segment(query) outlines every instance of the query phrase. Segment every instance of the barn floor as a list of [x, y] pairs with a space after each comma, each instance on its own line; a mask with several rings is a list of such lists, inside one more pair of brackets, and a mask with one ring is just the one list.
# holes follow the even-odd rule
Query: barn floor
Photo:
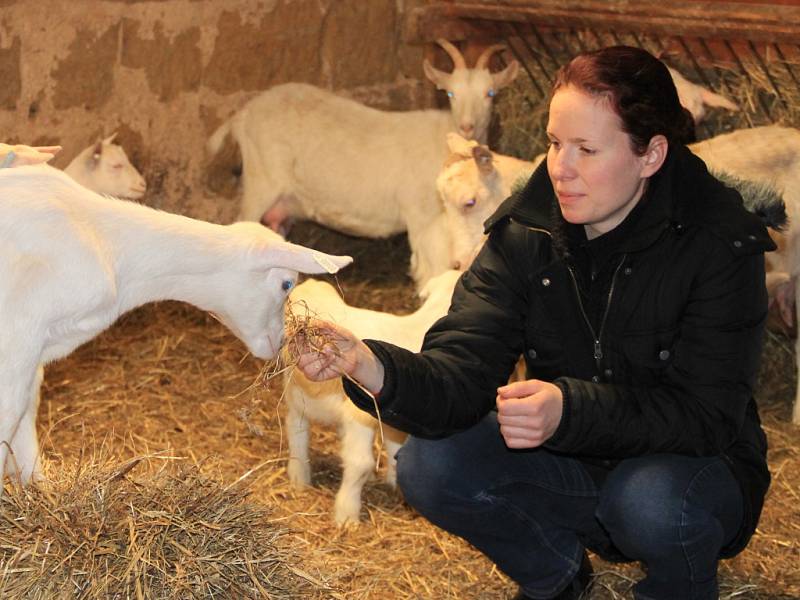
[[[291, 530], [291, 544], [302, 553], [302, 570], [321, 583], [318, 598], [375, 599], [500, 599], [512, 596], [515, 586], [469, 545], [433, 527], [404, 504], [399, 493], [376, 480], [366, 485], [361, 525], [339, 530], [330, 517], [340, 478], [335, 432], [319, 429], [312, 436], [313, 488], [298, 493], [289, 486], [286, 474], [287, 447], [281, 421], [283, 412], [279, 377], [265, 383], [259, 378], [264, 364], [247, 355], [244, 346], [209, 315], [184, 304], [167, 302], [143, 307], [122, 317], [112, 328], [65, 359], [47, 367], [38, 427], [47, 469], [74, 462], [100, 448], [121, 463], [139, 455], [147, 457], [125, 476], [134, 479], [150, 471], [175, 468], [180, 463], [197, 465], [203, 474], [226, 485], [242, 478], [249, 482], [250, 500], [268, 506], [274, 520]], [[800, 428], [789, 423], [794, 377], [792, 343], [785, 337], [770, 335], [766, 349], [759, 396], [764, 424], [771, 444], [770, 465], [774, 479], [758, 533], [745, 553], [721, 565], [723, 599], [800, 599]], [[337, 279], [349, 303], [394, 312], [410, 311], [415, 304], [410, 281], [402, 275], [409, 255], [403, 237], [380, 241], [355, 240], [312, 227], [299, 228], [292, 239], [326, 251], [352, 253], [357, 261]], [[596, 579], [591, 599], [628, 598], [639, 569], [632, 566], [609, 565], [595, 559]]]

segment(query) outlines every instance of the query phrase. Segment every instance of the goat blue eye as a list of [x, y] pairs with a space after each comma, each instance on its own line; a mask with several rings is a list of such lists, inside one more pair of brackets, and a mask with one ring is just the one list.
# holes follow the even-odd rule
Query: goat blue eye
[[284, 280], [282, 283], [282, 289], [287, 292], [291, 290], [294, 286], [294, 282], [290, 280]]
[[487, 96], [490, 97], [490, 98], [495, 96], [495, 92], [493, 89], [489, 89], [487, 93]]
[[447, 91], [447, 94], [449, 98], [453, 98], [455, 94], [451, 91]]

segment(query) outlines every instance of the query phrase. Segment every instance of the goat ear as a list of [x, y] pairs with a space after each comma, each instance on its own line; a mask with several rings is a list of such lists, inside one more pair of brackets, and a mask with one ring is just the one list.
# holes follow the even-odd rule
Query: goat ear
[[474, 148], [477, 144], [477, 142], [473, 140], [468, 140], [456, 132], [447, 132], [447, 141], [448, 147], [451, 153], [466, 156], [464, 157], [469, 157]]
[[102, 141], [99, 141], [94, 144], [90, 153], [86, 158], [86, 164], [88, 169], [92, 170], [96, 169], [100, 162], [101, 157], [103, 149], [103, 145]]
[[702, 87], [701, 94], [702, 101], [709, 106], [724, 108], [733, 111], [738, 111], [739, 107], [734, 103], [728, 99], [705, 88]]
[[472, 154], [481, 176], [487, 176], [493, 174], [495, 170], [493, 163], [493, 156], [490, 150], [485, 146], [479, 145], [472, 148]]
[[321, 274], [325, 273], [332, 274], [337, 272], [342, 268], [350, 264], [354, 260], [349, 256], [343, 256], [331, 255], [295, 244], [286, 242], [269, 246], [267, 255], [270, 266], [285, 268], [308, 274]]
[[113, 141], [116, 137], [118, 133], [116, 131], [102, 141], [103, 144], [109, 144], [113, 142]]
[[516, 78], [519, 72], [519, 64], [517, 60], [512, 60], [504, 69], [492, 74], [493, 84], [496, 91], [508, 85]]
[[450, 78], [450, 74], [435, 68], [426, 58], [423, 62], [423, 69], [427, 78], [436, 85], [437, 89], [445, 89]]

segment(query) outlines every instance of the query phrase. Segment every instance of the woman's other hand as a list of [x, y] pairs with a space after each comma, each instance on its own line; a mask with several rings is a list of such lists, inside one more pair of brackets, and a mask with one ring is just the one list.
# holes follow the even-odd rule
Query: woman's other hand
[[563, 412], [563, 396], [560, 388], [552, 383], [534, 379], [515, 382], [499, 388], [496, 400], [498, 411], [498, 421], [500, 425], [500, 431], [508, 447], [516, 449], [533, 448], [540, 446], [554, 434], [561, 420]]

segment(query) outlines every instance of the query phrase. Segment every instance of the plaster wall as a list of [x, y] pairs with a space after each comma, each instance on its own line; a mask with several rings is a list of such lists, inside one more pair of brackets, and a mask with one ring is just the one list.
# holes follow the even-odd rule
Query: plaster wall
[[204, 150], [207, 137], [222, 121], [265, 88], [288, 81], [307, 82], [345, 94], [381, 109], [401, 110], [433, 106], [436, 102], [435, 90], [422, 74], [423, 47], [403, 42], [403, 22], [407, 12], [423, 0], [0, 0], [0, 141], [60, 145], [65, 148], [52, 164], [62, 168], [84, 147], [113, 132], [148, 182], [149, 190], [143, 201], [151, 206], [219, 222], [228, 222], [236, 215], [236, 150], [231, 146], [209, 165]]

